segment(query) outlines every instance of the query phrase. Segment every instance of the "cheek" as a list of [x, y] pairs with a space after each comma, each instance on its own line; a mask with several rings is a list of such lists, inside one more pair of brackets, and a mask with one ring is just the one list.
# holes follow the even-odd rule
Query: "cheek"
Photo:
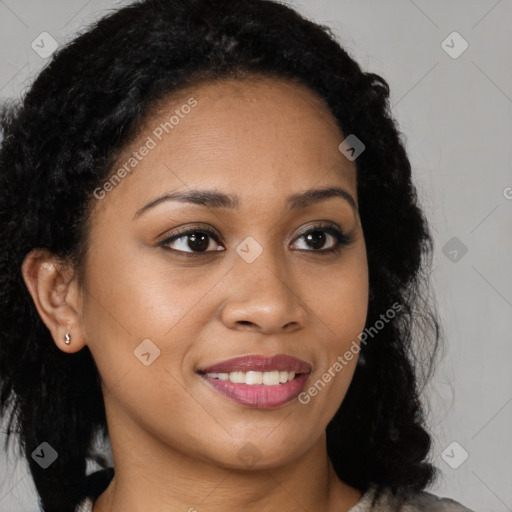
[[299, 400], [303, 404], [317, 409], [318, 417], [328, 422], [341, 404], [350, 384], [357, 365], [360, 342], [358, 337], [364, 329], [368, 310], [369, 286], [367, 265], [364, 252], [357, 251], [327, 278], [313, 280], [309, 284], [311, 291], [308, 295], [308, 306], [316, 319], [322, 343], [318, 356], [318, 364], [314, 376], [308, 384]]
[[118, 253], [114, 253], [111, 248], [95, 252], [89, 262], [86, 287], [88, 292], [86, 297], [88, 302], [86, 310], [89, 317], [85, 323], [89, 326], [103, 326], [111, 336], [115, 332], [124, 337], [128, 336], [134, 340], [148, 337], [161, 338], [180, 321], [200, 298], [208, 288], [208, 275], [205, 279], [189, 281], [193, 278], [193, 273], [183, 269], [176, 270], [166, 263], [164, 257], [155, 259], [152, 249], [134, 254], [132, 250], [123, 250], [120, 244]]
[[352, 339], [356, 339], [364, 328], [368, 311], [369, 289], [368, 271], [365, 254], [357, 250], [330, 273], [326, 272], [312, 276], [308, 279], [306, 297], [306, 303], [313, 316], [325, 332], [327, 339], [331, 340], [330, 346], [341, 351], [346, 344], [350, 345]]
[[[213, 306], [206, 310], [210, 302], [208, 293], [220, 278], [214, 273], [192, 268], [174, 268], [166, 260], [164, 254], [156, 259], [151, 251], [139, 251], [136, 255], [128, 249], [121, 250], [122, 244], [110, 244], [108, 252], [106, 243], [101, 250], [91, 251], [91, 257], [88, 263], [85, 284], [83, 326], [85, 337], [106, 386], [113, 385], [126, 374], [145, 367], [137, 355], [151, 351], [150, 360], [157, 354], [154, 364], [176, 369], [190, 348], [191, 341], [195, 340], [214, 312]], [[116, 253], [110, 246], [119, 248]], [[161, 376], [165, 382], [166, 374]]]

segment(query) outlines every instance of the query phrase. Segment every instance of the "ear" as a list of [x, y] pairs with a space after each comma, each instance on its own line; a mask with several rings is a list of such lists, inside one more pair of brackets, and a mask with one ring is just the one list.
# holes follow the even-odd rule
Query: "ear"
[[[66, 263], [45, 249], [35, 249], [25, 256], [21, 269], [23, 278], [34, 302], [39, 315], [51, 333], [56, 345], [65, 352], [72, 353], [81, 349], [85, 344], [81, 322], [82, 301], [75, 270], [70, 264]], [[71, 335], [71, 344], [65, 344], [66, 332]]]

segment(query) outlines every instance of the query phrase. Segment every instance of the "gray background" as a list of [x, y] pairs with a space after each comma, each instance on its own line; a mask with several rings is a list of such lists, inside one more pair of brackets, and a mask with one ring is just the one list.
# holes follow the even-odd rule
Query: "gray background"
[[[390, 84], [395, 115], [404, 134], [420, 196], [435, 236], [433, 283], [446, 340], [446, 351], [425, 397], [430, 425], [434, 438], [433, 461], [442, 471], [442, 478], [430, 492], [454, 498], [476, 511], [497, 512], [512, 511], [512, 427], [512, 339], [512, 268], [510, 261], [512, 222], [512, 174], [511, 170], [512, 100], [511, 62], [512, 46], [512, 2], [508, 0], [386, 0], [305, 0], [288, 2], [312, 18], [333, 28], [339, 39], [365, 70], [380, 73]], [[34, 76], [46, 63], [31, 47], [31, 43], [45, 30], [61, 45], [103, 13], [128, 2], [101, 0], [0, 0], [0, 99], [17, 97], [27, 89]], [[34, 488], [25, 464], [17, 462], [13, 452], [6, 461], [3, 451], [0, 455], [0, 507], [2, 511], [36, 511]], [[442, 42], [456, 30], [470, 46], [455, 59], [443, 49]], [[461, 41], [450, 37], [443, 46], [453, 53], [461, 50]]]

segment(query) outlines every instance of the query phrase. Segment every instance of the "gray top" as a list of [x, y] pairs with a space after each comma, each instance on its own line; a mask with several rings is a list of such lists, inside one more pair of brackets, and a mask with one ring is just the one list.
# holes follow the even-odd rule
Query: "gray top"
[[440, 497], [425, 491], [418, 492], [410, 495], [407, 499], [393, 494], [389, 488], [386, 487], [375, 502], [375, 497], [378, 487], [376, 484], [372, 484], [359, 500], [348, 512], [475, 512], [461, 504], [449, 498]]
[[[417, 493], [408, 498], [402, 498], [398, 496], [394, 496], [388, 487], [380, 495], [378, 500], [373, 503], [378, 488], [376, 484], [372, 484], [362, 496], [360, 499], [348, 512], [475, 512], [457, 502], [451, 499], [438, 497], [425, 491]], [[88, 497], [77, 507], [76, 512], [92, 512], [93, 506], [93, 501], [91, 497]]]

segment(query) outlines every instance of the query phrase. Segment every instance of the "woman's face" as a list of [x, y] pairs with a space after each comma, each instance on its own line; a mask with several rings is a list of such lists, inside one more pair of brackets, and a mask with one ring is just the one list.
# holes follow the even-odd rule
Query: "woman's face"
[[[368, 273], [364, 238], [357, 208], [356, 167], [337, 148], [345, 138], [325, 104], [304, 86], [266, 79], [237, 81], [229, 80], [192, 88], [165, 102], [119, 159], [117, 177], [97, 190], [82, 288], [81, 328], [101, 375], [111, 438], [121, 437], [226, 467], [244, 467], [250, 458], [261, 467], [270, 467], [292, 461], [318, 443], [345, 395], [355, 369], [356, 356], [330, 379], [324, 377], [364, 329], [368, 298]], [[249, 356], [271, 357], [280, 354], [303, 361], [295, 380], [283, 383], [294, 363], [288, 358], [276, 358], [263, 367], [259, 357], [243, 359], [239, 366], [230, 363], [213, 373], [235, 372], [229, 376], [204, 375], [200, 371], [231, 359]], [[289, 197], [329, 186], [343, 190], [324, 199], [289, 202]], [[211, 196], [201, 199], [197, 190], [236, 198], [236, 204]], [[340, 245], [331, 227], [345, 233], [351, 241]], [[190, 194], [196, 201], [164, 197], [175, 193]], [[307, 392], [320, 379], [316, 394]]]

